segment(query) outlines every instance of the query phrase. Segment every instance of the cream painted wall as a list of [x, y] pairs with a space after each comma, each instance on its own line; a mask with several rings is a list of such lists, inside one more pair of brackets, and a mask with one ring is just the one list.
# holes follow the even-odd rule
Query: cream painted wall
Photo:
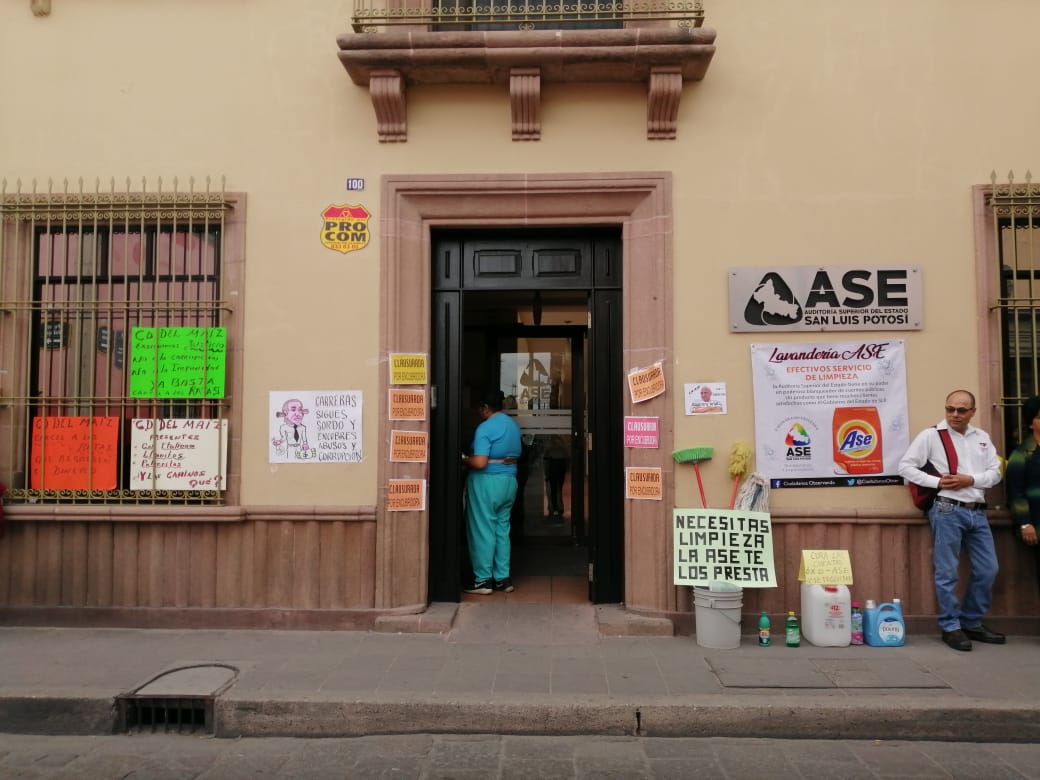
[[[926, 329], [894, 335], [908, 341], [911, 432], [938, 420], [942, 396], [953, 387], [979, 388], [971, 185], [987, 182], [991, 171], [1039, 169], [1036, 147], [1040, 102], [1027, 98], [1040, 5], [1030, 0], [880, 0], [867, 4], [845, 0], [705, 0], [707, 25], [718, 30], [717, 51], [705, 81], [684, 87], [677, 141], [646, 141], [645, 90], [635, 85], [542, 85], [542, 141], [511, 142], [508, 91], [503, 87], [417, 87], [408, 90], [409, 141], [379, 145], [368, 92], [352, 84], [336, 58], [335, 35], [347, 31], [351, 4], [342, 0], [172, 0], [162, 3], [55, 0], [51, 17], [32, 17], [28, 0], [0, 4], [0, 178], [154, 178], [226, 176], [228, 189], [248, 193], [243, 498], [248, 504], [375, 503], [378, 385], [379, 229], [367, 249], [344, 256], [323, 248], [318, 239], [321, 211], [331, 203], [362, 203], [378, 217], [381, 174], [671, 170], [674, 174], [675, 324], [677, 336], [674, 369], [677, 446], [714, 445], [716, 460], [704, 469], [710, 495], [728, 496], [725, 457], [733, 440], [754, 440], [748, 346], [760, 336], [728, 334], [726, 269], [736, 266], [873, 263], [925, 265]], [[366, 462], [359, 466], [270, 466], [266, 460], [268, 390], [359, 389], [365, 393]], [[694, 421], [681, 415], [681, 383], [706, 380], [728, 383], [730, 415]], [[841, 491], [784, 491], [773, 494], [778, 507], [849, 500]], [[905, 509], [902, 490], [878, 487], [856, 499]], [[362, 194], [343, 191], [346, 177], [364, 177], [369, 185]], [[822, 334], [779, 334], [770, 341], [824, 341]], [[938, 365], [930, 357], [953, 342], [958, 359]], [[679, 495], [693, 495], [693, 479], [677, 473]], [[288, 306], [286, 290], [304, 289], [304, 305]]]

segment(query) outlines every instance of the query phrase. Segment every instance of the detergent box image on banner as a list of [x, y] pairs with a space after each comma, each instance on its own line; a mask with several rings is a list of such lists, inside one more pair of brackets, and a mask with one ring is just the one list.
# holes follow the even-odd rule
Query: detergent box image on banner
[[836, 472], [840, 474], [860, 475], [884, 473], [884, 465], [880, 418], [877, 408], [872, 406], [860, 406], [858, 407], [838, 407], [834, 409], [832, 427], [833, 458]]

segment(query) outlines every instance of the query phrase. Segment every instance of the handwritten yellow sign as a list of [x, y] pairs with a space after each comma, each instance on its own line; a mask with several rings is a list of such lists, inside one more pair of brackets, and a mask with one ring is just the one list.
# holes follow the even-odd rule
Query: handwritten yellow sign
[[426, 355], [421, 353], [413, 354], [395, 353], [390, 356], [391, 385], [425, 385], [428, 381], [427, 360]]
[[853, 584], [853, 574], [848, 550], [802, 550], [798, 579], [809, 584], [832, 585], [844, 584], [849, 585]]

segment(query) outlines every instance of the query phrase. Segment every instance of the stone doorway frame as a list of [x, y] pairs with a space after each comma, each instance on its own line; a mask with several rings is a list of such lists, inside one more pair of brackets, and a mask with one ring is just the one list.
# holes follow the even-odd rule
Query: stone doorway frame
[[[678, 608], [680, 589], [672, 583], [670, 507], [674, 505], [672, 453], [675, 387], [672, 377], [673, 349], [673, 231], [672, 178], [670, 172], [631, 173], [382, 176], [381, 185], [380, 355], [379, 388], [389, 388], [388, 354], [400, 352], [431, 352], [430, 233], [433, 228], [588, 226], [620, 225], [622, 234], [623, 278], [623, 364], [627, 370], [662, 362], [669, 392], [638, 405], [638, 410], [626, 399], [625, 413], [660, 417], [660, 449], [625, 449], [625, 466], [661, 467], [664, 478], [662, 501], [626, 501], [624, 545], [625, 606], [648, 615], [686, 611]], [[376, 608], [392, 612], [421, 612], [427, 605], [429, 512], [386, 512], [385, 489], [388, 479], [415, 476], [414, 464], [389, 463], [387, 449], [390, 436], [386, 392], [379, 393], [378, 455], [379, 459], [376, 546]], [[429, 419], [413, 427], [429, 432]]]

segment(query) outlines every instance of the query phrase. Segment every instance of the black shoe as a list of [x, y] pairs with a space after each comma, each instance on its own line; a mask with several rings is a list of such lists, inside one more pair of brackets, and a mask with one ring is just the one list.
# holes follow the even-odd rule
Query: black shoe
[[486, 595], [492, 594], [492, 584], [490, 580], [486, 580], [482, 581], [476, 582], [470, 587], [464, 589], [464, 592], [469, 594]]
[[960, 651], [972, 651], [972, 643], [963, 630], [959, 629], [952, 631], [942, 631], [942, 639], [950, 648]]
[[506, 578], [499, 581], [494, 581], [493, 586], [494, 590], [496, 591], [509, 593], [515, 590], [510, 578]]
[[963, 633], [970, 639], [984, 643], [995, 644], [1006, 644], [1006, 635], [991, 631], [985, 626], [981, 624], [975, 628], [962, 627]]

